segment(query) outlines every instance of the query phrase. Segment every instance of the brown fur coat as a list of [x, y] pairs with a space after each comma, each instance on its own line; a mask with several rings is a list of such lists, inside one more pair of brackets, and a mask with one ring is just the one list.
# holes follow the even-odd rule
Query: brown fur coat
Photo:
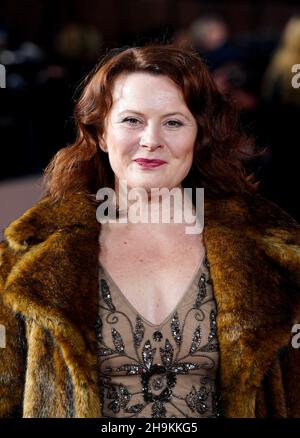
[[[8, 226], [4, 231], [4, 239], [0, 244], [0, 323], [6, 327], [6, 348], [0, 348], [0, 417], [100, 417], [101, 410], [97, 378], [95, 325], [96, 319], [98, 279], [99, 224], [96, 219], [95, 207], [82, 192], [64, 197], [59, 203], [51, 206], [45, 197]], [[250, 196], [244, 195], [205, 202], [205, 220], [204, 239], [210, 264], [217, 309], [217, 325], [220, 348], [220, 381], [225, 417], [300, 417], [300, 350], [291, 347], [291, 330], [294, 323], [300, 323], [300, 227], [283, 211], [258, 195]]]

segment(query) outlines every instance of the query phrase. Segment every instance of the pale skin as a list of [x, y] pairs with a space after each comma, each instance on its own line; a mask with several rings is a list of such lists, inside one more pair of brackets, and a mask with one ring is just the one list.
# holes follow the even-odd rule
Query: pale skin
[[[104, 135], [99, 138], [99, 145], [103, 151], [108, 153], [111, 166], [115, 174], [116, 192], [118, 191], [118, 182], [121, 178], [126, 180], [129, 188], [142, 187], [149, 192], [152, 187], [182, 188], [181, 183], [189, 171], [193, 160], [193, 152], [197, 131], [196, 121], [185, 103], [182, 92], [168, 76], [154, 76], [148, 73], [139, 72], [122, 74], [116, 78], [112, 92], [113, 96], [113, 105], [106, 119]], [[170, 315], [182, 298], [204, 256], [203, 234], [186, 234], [186, 223], [172, 223], [133, 223], [112, 223], [102, 224], [99, 240], [100, 245], [99, 260], [127, 299], [139, 314], [148, 322], [154, 325], [159, 325]], [[132, 160], [136, 158], [153, 158], [165, 160], [167, 164], [151, 169], [142, 169]], [[161, 201], [157, 207], [162, 208]]]

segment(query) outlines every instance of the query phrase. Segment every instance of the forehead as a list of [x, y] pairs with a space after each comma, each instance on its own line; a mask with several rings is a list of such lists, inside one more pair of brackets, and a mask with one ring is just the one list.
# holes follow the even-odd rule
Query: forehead
[[135, 104], [141, 106], [150, 104], [156, 106], [176, 105], [182, 106], [186, 106], [182, 91], [167, 75], [153, 75], [145, 72], [136, 72], [134, 73], [124, 73], [120, 75], [115, 79], [112, 90], [113, 106], [118, 109], [125, 106]]

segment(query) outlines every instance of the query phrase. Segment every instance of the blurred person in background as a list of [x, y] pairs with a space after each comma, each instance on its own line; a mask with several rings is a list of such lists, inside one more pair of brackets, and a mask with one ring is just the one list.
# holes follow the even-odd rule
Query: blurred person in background
[[230, 37], [230, 30], [225, 20], [221, 16], [215, 15], [204, 15], [194, 21], [190, 26], [190, 34], [193, 45], [199, 52], [199, 53], [206, 62], [210, 70], [213, 71], [220, 66], [225, 65], [223, 64], [241, 59], [242, 54], [240, 50]]
[[229, 26], [221, 16], [215, 15], [204, 15], [193, 22], [189, 28], [191, 41], [193, 45], [205, 61], [220, 91], [231, 97], [240, 111], [242, 122], [245, 128], [247, 124], [252, 117], [257, 107], [257, 99], [248, 85], [249, 79], [249, 67], [247, 64], [247, 48], [240, 48], [238, 43], [231, 38]]
[[271, 163], [263, 189], [265, 194], [291, 213], [300, 222], [300, 173], [299, 169], [300, 151], [299, 123], [300, 117], [300, 89], [292, 87], [292, 79], [295, 74], [292, 70], [293, 65], [300, 63], [300, 17], [296, 16], [290, 19], [285, 27], [278, 47], [272, 57], [264, 76], [261, 93], [264, 104], [264, 128], [270, 143]]

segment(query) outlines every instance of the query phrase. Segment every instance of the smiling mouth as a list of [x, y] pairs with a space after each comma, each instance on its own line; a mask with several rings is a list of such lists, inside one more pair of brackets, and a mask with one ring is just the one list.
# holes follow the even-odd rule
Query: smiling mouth
[[157, 159], [141, 159], [132, 160], [135, 162], [141, 167], [148, 168], [158, 167], [166, 163], [165, 161]]

